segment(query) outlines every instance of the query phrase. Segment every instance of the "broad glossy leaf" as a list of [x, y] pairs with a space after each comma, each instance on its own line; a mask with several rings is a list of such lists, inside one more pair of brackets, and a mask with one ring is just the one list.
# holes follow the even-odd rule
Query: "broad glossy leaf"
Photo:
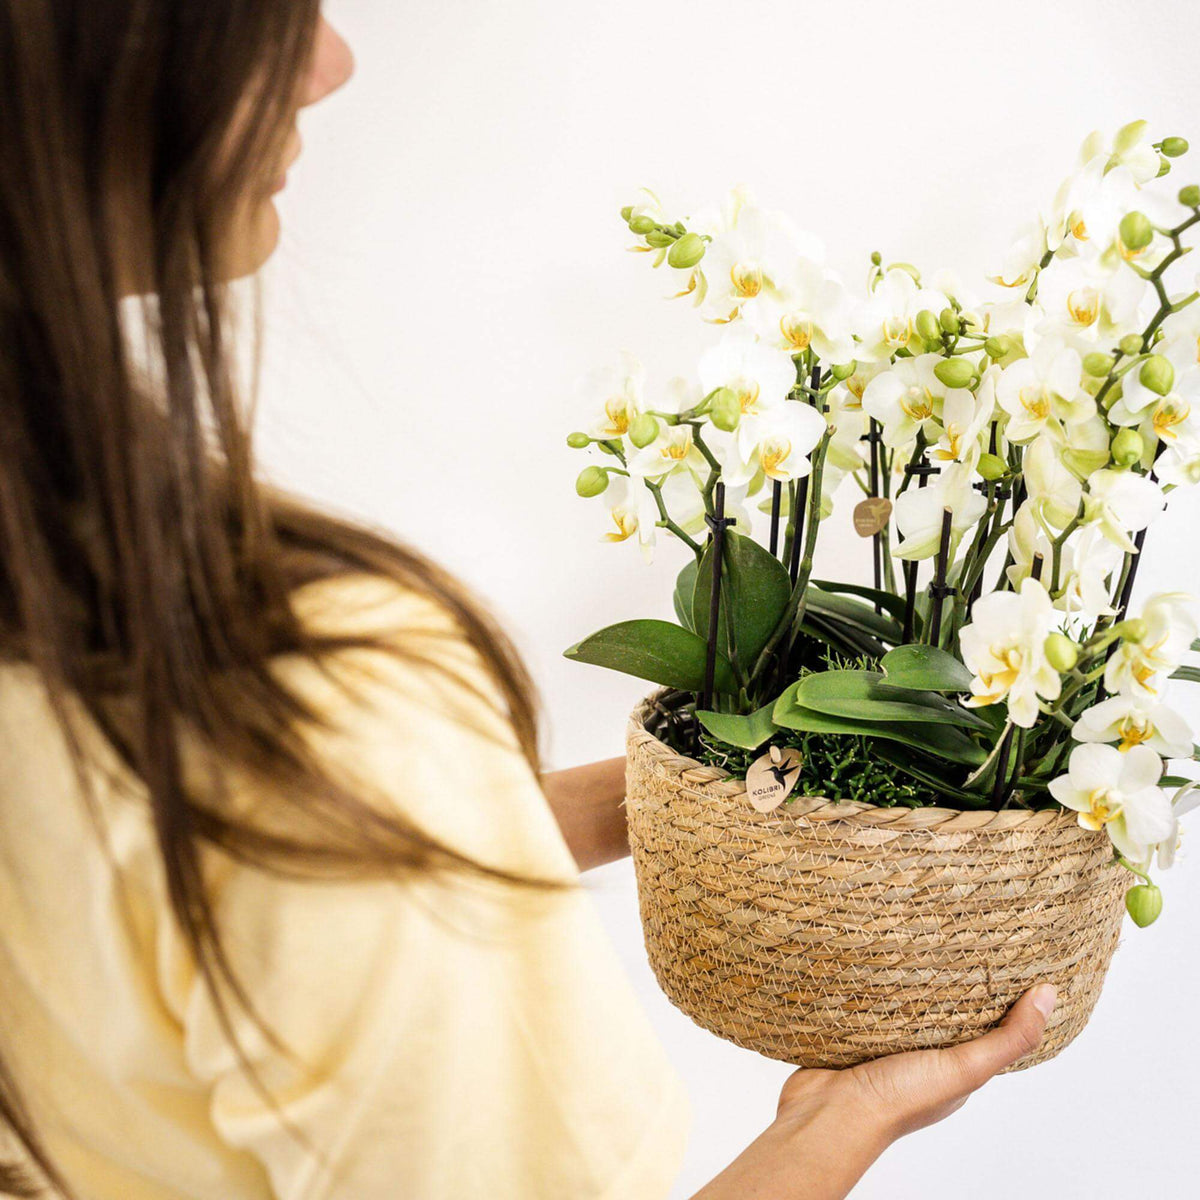
[[888, 686], [943, 692], [964, 692], [969, 690], [973, 679], [972, 672], [953, 655], [943, 650], [927, 645], [904, 645], [895, 648], [883, 658], [880, 665], [884, 675], [884, 684]]
[[699, 564], [694, 557], [687, 562], [678, 575], [673, 596], [674, 609], [679, 623], [689, 631], [696, 632], [692, 623], [692, 602]]
[[[747, 668], [753, 663], [774, 630], [785, 609], [791, 593], [791, 582], [786, 568], [764, 548], [752, 539], [730, 530], [726, 532], [723, 578], [727, 581], [728, 591], [723, 593], [719, 649], [727, 649], [726, 619], [730, 617], [723, 598], [727, 594], [732, 617], [732, 627], [739, 662]], [[692, 600], [692, 628], [702, 636], [707, 636], [710, 614], [713, 554], [711, 544], [699, 565]]]
[[844, 670], [836, 670], [808, 675], [797, 683], [797, 702], [805, 707], [829, 714], [875, 723], [895, 722], [940, 724], [990, 730], [991, 726], [976, 714], [934, 692], [886, 686], [877, 672]]
[[723, 742], [749, 750], [755, 750], [777, 732], [779, 728], [772, 718], [773, 702], [748, 715], [727, 714], [707, 711], [697, 711], [697, 718], [708, 731]]
[[946, 725], [880, 724], [818, 712], [798, 704], [795, 698], [797, 685], [793, 685], [776, 702], [772, 715], [775, 723], [781, 726], [807, 732], [862, 736], [918, 746], [933, 757], [968, 766], [978, 766], [986, 757], [986, 753], [958, 729]]
[[[563, 653], [569, 659], [609, 668], [666, 686], [692, 691], [703, 689], [706, 660], [706, 642], [695, 633], [669, 622], [652, 619], [641, 619], [623, 622], [601, 629]], [[723, 693], [733, 693], [736, 687], [730, 663], [719, 654], [716, 662], [715, 689]]]
[[865, 586], [822, 580], [812, 580], [813, 585], [825, 592], [834, 594], [845, 593], [865, 598], [874, 604], [878, 603], [883, 610], [902, 622], [906, 605], [905, 599], [888, 592]]
[[901, 641], [903, 632], [900, 623], [885, 615], [877, 614], [872, 607], [847, 596], [827, 593], [810, 584], [807, 594], [806, 607], [808, 611], [855, 626], [883, 642], [893, 645]]

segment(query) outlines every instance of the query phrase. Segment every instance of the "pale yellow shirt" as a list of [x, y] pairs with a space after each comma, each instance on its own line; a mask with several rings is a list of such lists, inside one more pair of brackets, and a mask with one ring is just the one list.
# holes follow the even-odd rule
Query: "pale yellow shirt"
[[[679, 1168], [689, 1120], [687, 1100], [633, 995], [585, 890], [535, 901], [487, 884], [449, 887], [429, 879], [338, 883], [283, 880], [205, 852], [233, 965], [267, 1024], [317, 1069], [306, 1074], [270, 1047], [238, 1007], [234, 1010], [244, 1043], [290, 1120], [321, 1148], [327, 1167], [295, 1142], [250, 1083], [218, 1024], [216, 1010], [171, 916], [147, 810], [113, 756], [100, 796], [115, 872], [90, 823], [38, 676], [26, 666], [0, 667], [0, 1044], [56, 1162], [86, 1200], [518, 1200], [664, 1198]], [[334, 670], [362, 686], [364, 665], [373, 675], [361, 706], [296, 655], [277, 658], [275, 667], [337, 718], [341, 733], [319, 739], [326, 760], [382, 787], [387, 799], [437, 837], [494, 865], [574, 880], [578, 872], [545, 800], [508, 727], [463, 688], [376, 650], [341, 652]], [[309, 585], [297, 594], [305, 618], [325, 628], [370, 629], [421, 640], [471, 678], [484, 679], [477, 657], [432, 603], [383, 580], [357, 575]], [[270, 803], [246, 784], [246, 803]]]

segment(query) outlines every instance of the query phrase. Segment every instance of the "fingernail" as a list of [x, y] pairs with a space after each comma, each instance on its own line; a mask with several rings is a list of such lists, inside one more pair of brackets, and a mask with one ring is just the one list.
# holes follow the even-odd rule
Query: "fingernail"
[[1031, 1002], [1043, 1017], [1048, 1019], [1054, 1009], [1057, 998], [1057, 990], [1052, 984], [1042, 984], [1034, 989], [1031, 996]]

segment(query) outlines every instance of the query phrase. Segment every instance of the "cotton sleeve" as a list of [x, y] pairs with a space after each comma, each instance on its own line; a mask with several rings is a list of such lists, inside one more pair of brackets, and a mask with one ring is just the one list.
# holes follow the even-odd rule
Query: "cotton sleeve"
[[596, 915], [540, 787], [504, 721], [466, 685], [489, 686], [478, 656], [438, 606], [391, 583], [364, 576], [351, 586], [308, 585], [312, 619], [418, 639], [453, 667], [452, 677], [372, 648], [338, 651], [335, 671], [350, 670], [362, 699], [353, 703], [336, 684], [295, 656], [278, 662], [295, 687], [338, 719], [338, 732], [319, 736], [322, 759], [376, 785], [395, 808], [435, 837], [486, 863], [574, 884], [559, 893], [530, 893], [495, 883], [412, 878], [317, 882], [274, 876], [242, 864], [226, 868], [215, 891], [216, 913], [235, 973], [266, 1023], [307, 1065], [291, 1063], [235, 1004], [234, 1029], [286, 1118], [309, 1146], [289, 1132], [240, 1064], [210, 996], [170, 920], [160, 926], [157, 970], [166, 1003], [178, 1018], [189, 1071], [208, 1092], [211, 1121], [222, 1140], [256, 1158], [277, 1200], [552, 1200], [665, 1198], [682, 1159], [690, 1112], [681, 1086], [644, 1017]]

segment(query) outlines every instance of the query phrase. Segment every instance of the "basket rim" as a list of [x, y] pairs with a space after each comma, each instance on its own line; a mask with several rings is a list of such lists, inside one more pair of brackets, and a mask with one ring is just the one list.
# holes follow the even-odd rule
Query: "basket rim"
[[[896, 830], [952, 832], [1004, 832], [1070, 825], [1082, 835], [1092, 834], [1080, 826], [1074, 813], [1062, 807], [1041, 810], [1009, 809], [961, 810], [937, 806], [913, 809], [884, 807], [858, 801], [802, 795], [787, 803], [787, 809], [759, 815], [768, 820], [786, 816], [820, 822], [837, 821]], [[652, 769], [662, 777], [673, 778], [688, 789], [712, 797], [726, 799], [746, 795], [745, 782], [722, 768], [702, 763], [667, 746], [645, 727], [652, 703], [673, 689], [661, 688], [640, 699], [630, 716], [626, 733], [637, 740], [638, 747], [652, 759]]]

